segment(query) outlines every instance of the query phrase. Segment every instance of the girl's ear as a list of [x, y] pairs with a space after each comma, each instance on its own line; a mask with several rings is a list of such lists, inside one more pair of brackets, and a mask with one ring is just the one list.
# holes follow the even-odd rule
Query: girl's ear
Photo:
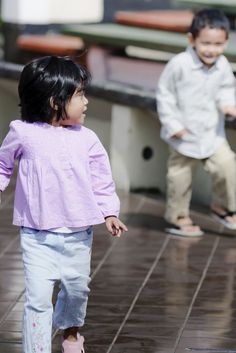
[[50, 105], [54, 110], [58, 110], [58, 106], [54, 103], [53, 97], [51, 97], [50, 100]]
[[195, 41], [193, 37], [192, 33], [188, 32], [187, 35], [188, 40], [189, 44], [193, 46], [194, 48], [195, 42]]

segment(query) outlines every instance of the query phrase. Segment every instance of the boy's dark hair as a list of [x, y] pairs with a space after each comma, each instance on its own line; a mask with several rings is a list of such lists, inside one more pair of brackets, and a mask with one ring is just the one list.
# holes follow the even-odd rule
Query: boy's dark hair
[[224, 12], [218, 9], [203, 9], [196, 13], [194, 17], [191, 25], [189, 31], [192, 35], [194, 39], [198, 37], [199, 33], [202, 29], [206, 27], [220, 29], [224, 30], [226, 34], [226, 38], [228, 38], [229, 32], [230, 27], [228, 18], [225, 16]]
[[[85, 68], [66, 57], [50, 56], [46, 56], [34, 60], [26, 65], [21, 74], [18, 89], [21, 111], [21, 119], [30, 123], [37, 122], [44, 122], [51, 123], [52, 119], [55, 117], [57, 121], [67, 118], [66, 113], [66, 105], [70, 100], [76, 90], [82, 91], [86, 88], [90, 81], [90, 74]], [[57, 109], [53, 109], [55, 105]]]

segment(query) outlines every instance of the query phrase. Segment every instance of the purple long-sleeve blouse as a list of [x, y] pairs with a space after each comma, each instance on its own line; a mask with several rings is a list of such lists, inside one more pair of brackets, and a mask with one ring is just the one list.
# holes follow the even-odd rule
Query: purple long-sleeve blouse
[[112, 177], [108, 156], [101, 142], [93, 131], [83, 126], [67, 127], [55, 127], [46, 123], [27, 123], [19, 120], [11, 121], [9, 132], [4, 140], [0, 149], [0, 190], [4, 191], [8, 184], [14, 168], [15, 160], [19, 161], [14, 207], [13, 224], [38, 229], [47, 229], [59, 227], [82, 227], [102, 223], [105, 217], [111, 215], [118, 216], [120, 204]]

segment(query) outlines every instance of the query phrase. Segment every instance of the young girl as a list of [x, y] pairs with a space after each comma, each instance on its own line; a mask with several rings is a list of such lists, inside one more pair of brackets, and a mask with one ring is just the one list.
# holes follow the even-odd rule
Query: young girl
[[[89, 82], [90, 76], [86, 69], [67, 58], [51, 56], [35, 60], [25, 66], [20, 77], [19, 88], [21, 119], [11, 122], [10, 129], [0, 149], [0, 190], [4, 191], [8, 184], [13, 171], [15, 159], [19, 161], [15, 197], [13, 224], [20, 226], [21, 241], [26, 287], [26, 297], [23, 322], [23, 345], [24, 353], [51, 353], [51, 335], [52, 323], [56, 328], [64, 330], [62, 353], [84, 353], [83, 338], [77, 330], [84, 324], [89, 288], [90, 259], [93, 233], [92, 225], [105, 222], [108, 230], [113, 236], [119, 237], [128, 228], [118, 219], [119, 207], [119, 200], [116, 194], [107, 154], [95, 133], [83, 125], [88, 102], [84, 94], [84, 90]], [[61, 283], [54, 314], [52, 304], [52, 294], [54, 285], [59, 279]]]

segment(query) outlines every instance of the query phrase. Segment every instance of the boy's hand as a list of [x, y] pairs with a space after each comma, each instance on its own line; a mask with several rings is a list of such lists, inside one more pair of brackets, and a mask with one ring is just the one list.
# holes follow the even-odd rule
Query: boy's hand
[[113, 236], [120, 237], [121, 235], [124, 231], [128, 231], [127, 227], [117, 218], [114, 216], [110, 216], [105, 219], [107, 229]]
[[227, 115], [234, 117], [236, 117], [236, 106], [224, 106], [222, 109], [224, 114]]
[[187, 132], [187, 130], [185, 129], [183, 129], [179, 131], [170, 137], [173, 137], [171, 138], [181, 139]]

